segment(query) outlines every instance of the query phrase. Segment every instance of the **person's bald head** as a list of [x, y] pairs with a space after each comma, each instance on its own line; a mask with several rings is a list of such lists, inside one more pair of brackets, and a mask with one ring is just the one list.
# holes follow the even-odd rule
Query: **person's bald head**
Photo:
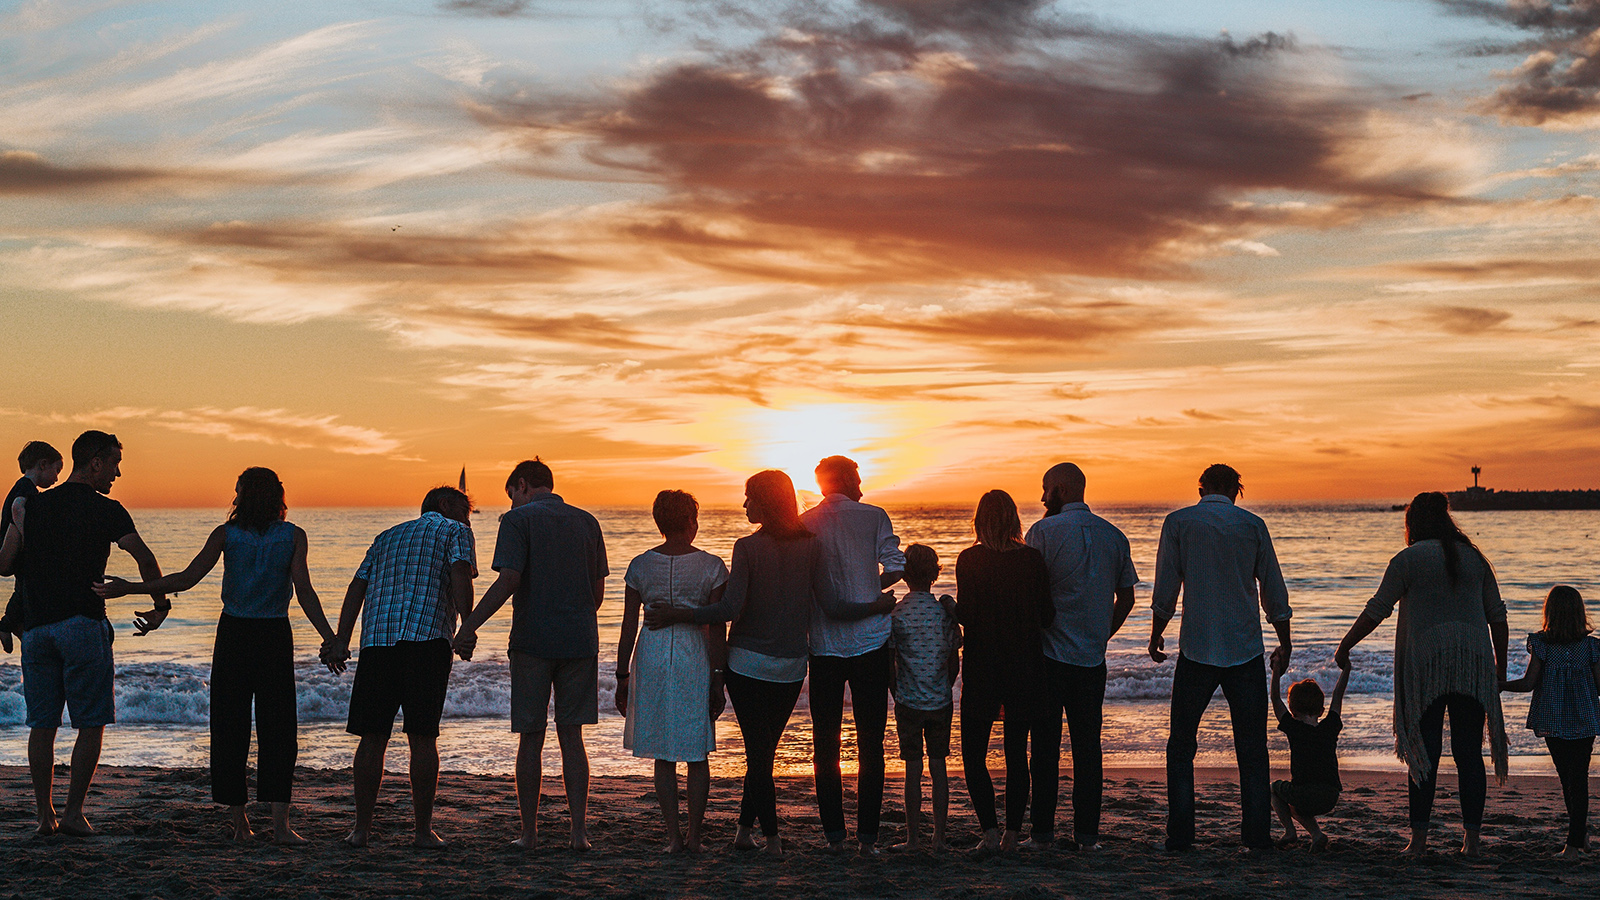
[[1080, 467], [1070, 462], [1064, 462], [1051, 467], [1043, 476], [1043, 494], [1041, 499], [1048, 513], [1053, 515], [1067, 504], [1083, 502], [1086, 488], [1086, 478]]

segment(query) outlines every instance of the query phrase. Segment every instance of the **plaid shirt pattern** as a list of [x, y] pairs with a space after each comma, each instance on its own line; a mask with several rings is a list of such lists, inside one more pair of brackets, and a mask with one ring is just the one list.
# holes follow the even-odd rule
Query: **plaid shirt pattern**
[[355, 576], [369, 583], [362, 614], [362, 647], [390, 646], [400, 641], [425, 641], [453, 635], [454, 613], [446, 591], [449, 566], [463, 560], [476, 569], [475, 547], [470, 527], [430, 511], [418, 518], [387, 529], [374, 540]]

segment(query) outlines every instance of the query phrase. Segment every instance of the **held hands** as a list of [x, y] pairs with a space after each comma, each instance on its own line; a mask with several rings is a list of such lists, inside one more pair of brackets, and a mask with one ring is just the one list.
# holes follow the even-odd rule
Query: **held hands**
[[1272, 675], [1275, 679], [1280, 677], [1286, 672], [1286, 667], [1278, 653], [1274, 652], [1270, 658], [1270, 670]]
[[113, 576], [109, 576], [92, 586], [93, 591], [103, 599], [114, 599], [131, 593], [131, 583], [124, 579]]
[[136, 613], [133, 623], [135, 628], [136, 636], [143, 636], [159, 628], [170, 612], [170, 608], [156, 608], [145, 612]]
[[1350, 656], [1350, 649], [1342, 643], [1337, 649], [1334, 656], [1334, 663], [1342, 670], [1349, 671], [1352, 667]]
[[1281, 643], [1272, 653], [1270, 659], [1270, 663], [1275, 672], [1287, 671], [1290, 661], [1292, 653], [1292, 647], [1287, 643]]
[[461, 630], [451, 640], [452, 648], [458, 657], [464, 661], [470, 661], [475, 650], [477, 639], [476, 631]]
[[347, 669], [347, 662], [351, 657], [351, 653], [346, 643], [340, 642], [336, 637], [324, 642], [319, 653], [319, 660], [335, 674], [343, 674]]
[[1148, 653], [1151, 659], [1157, 663], [1162, 663], [1166, 661], [1168, 656], [1164, 651], [1164, 636], [1158, 633], [1153, 633], [1150, 639], [1148, 649]]

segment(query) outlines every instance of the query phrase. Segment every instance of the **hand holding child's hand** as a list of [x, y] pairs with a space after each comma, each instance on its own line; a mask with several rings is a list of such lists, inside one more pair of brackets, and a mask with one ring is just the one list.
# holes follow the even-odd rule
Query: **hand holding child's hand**
[[1275, 677], [1281, 677], [1286, 670], [1284, 660], [1277, 654], [1270, 655], [1270, 664], [1271, 674]]
[[1352, 667], [1349, 649], [1342, 645], [1335, 651], [1334, 660], [1337, 666], [1342, 670], [1349, 671]]

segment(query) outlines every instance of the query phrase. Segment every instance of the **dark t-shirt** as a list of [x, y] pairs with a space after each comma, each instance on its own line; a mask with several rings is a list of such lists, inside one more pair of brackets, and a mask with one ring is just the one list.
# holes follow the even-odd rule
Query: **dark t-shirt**
[[29, 505], [26, 512], [31, 512], [32, 498], [40, 493], [34, 482], [29, 478], [25, 476], [17, 481], [8, 494], [4, 502], [3, 510], [0, 510], [0, 539], [3, 539], [5, 531], [11, 524], [13, 517], [13, 504], [19, 497], [27, 498]]
[[594, 601], [593, 582], [609, 574], [603, 537], [596, 518], [585, 511], [567, 504], [551, 492], [508, 512], [502, 517], [493, 562], [494, 570], [511, 569], [521, 573], [520, 585], [514, 595], [510, 648], [539, 657], [555, 659], [594, 657], [598, 652], [597, 612]]
[[1041, 629], [1053, 620], [1055, 613], [1046, 563], [1038, 550], [1023, 545], [1003, 553], [980, 543], [965, 550], [957, 558], [957, 618], [963, 629], [962, 687], [964, 702], [1002, 703], [1008, 711], [1032, 714], [1043, 712], [1047, 704]]
[[[26, 592], [24, 580], [20, 573], [14, 573], [14, 588], [12, 596], [5, 606], [4, 616], [0, 616], [0, 629], [15, 633], [23, 630], [25, 622]], [[35, 483], [25, 475], [14, 485], [4, 501], [3, 510], [0, 510], [0, 540], [3, 538], [13, 519], [13, 504], [19, 497], [27, 499], [31, 508], [32, 498], [38, 495], [39, 491]]]
[[1298, 786], [1322, 785], [1342, 789], [1338, 773], [1337, 740], [1342, 727], [1342, 721], [1337, 713], [1331, 712], [1315, 725], [1308, 725], [1288, 715], [1279, 716], [1279, 728], [1289, 741], [1291, 782]]
[[87, 484], [67, 482], [30, 500], [27, 504], [24, 542], [18, 569], [27, 582], [26, 626], [30, 629], [80, 615], [99, 620], [105, 617], [105, 601], [93, 592], [92, 585], [103, 579], [111, 545], [136, 530], [130, 515], [120, 503], [103, 495]]

